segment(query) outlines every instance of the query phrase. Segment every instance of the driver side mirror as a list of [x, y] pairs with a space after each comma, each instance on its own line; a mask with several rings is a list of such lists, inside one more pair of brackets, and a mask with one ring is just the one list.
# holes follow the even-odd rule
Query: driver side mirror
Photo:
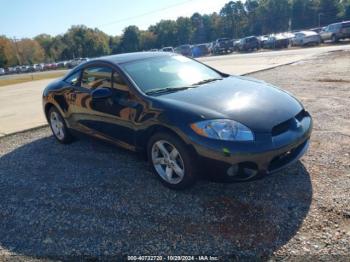
[[104, 99], [108, 98], [112, 96], [112, 92], [110, 88], [98, 88], [94, 90], [93, 90], [91, 94], [93, 100], [94, 99]]

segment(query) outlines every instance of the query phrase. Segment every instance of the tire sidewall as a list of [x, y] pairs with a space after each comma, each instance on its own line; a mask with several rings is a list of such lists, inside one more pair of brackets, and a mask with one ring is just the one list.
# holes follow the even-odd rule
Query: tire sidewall
[[[194, 184], [196, 180], [197, 176], [197, 170], [194, 156], [191, 155], [191, 153], [184, 142], [178, 138], [173, 135], [163, 132], [161, 133], [157, 133], [151, 137], [148, 143], [147, 150], [148, 161], [151, 166], [153, 172], [160, 181], [168, 188], [180, 190], [188, 188]], [[152, 157], [152, 148], [155, 143], [161, 140], [166, 141], [173, 145], [178, 151], [183, 161], [184, 165], [184, 170], [185, 174], [183, 178], [179, 183], [175, 184], [171, 184], [164, 180], [158, 173], [155, 168], [153, 164]]]
[[[49, 125], [55, 139], [61, 143], [66, 144], [71, 142], [72, 140], [72, 138], [69, 132], [66, 124], [64, 119], [60, 113], [55, 107], [51, 107], [48, 113], [48, 119]], [[63, 124], [63, 129], [64, 137], [63, 139], [59, 139], [54, 132], [52, 127], [51, 120], [51, 115], [53, 112], [57, 113], [58, 117], [59, 117]]]

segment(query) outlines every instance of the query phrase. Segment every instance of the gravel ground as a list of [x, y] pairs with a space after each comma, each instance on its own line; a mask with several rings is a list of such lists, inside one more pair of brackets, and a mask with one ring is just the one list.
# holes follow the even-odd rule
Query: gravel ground
[[194, 188], [181, 192], [171, 191], [160, 184], [140, 156], [90, 139], [80, 140], [68, 146], [61, 145], [56, 142], [47, 128], [19, 134], [0, 139], [0, 260], [17, 260], [56, 259], [69, 260], [82, 256], [88, 258], [121, 259], [123, 255], [216, 255], [225, 260], [237, 258], [258, 259], [316, 259], [349, 261], [350, 257], [350, 94], [350, 53], [337, 52], [312, 60], [251, 75], [280, 86], [299, 97], [314, 117], [315, 128], [312, 138], [310, 151], [302, 160], [286, 170], [264, 179], [248, 183], [225, 184], [202, 179]]

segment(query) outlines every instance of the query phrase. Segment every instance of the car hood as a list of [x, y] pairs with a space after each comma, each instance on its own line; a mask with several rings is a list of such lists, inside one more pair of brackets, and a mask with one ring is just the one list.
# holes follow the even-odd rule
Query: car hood
[[245, 125], [256, 132], [270, 132], [273, 127], [297, 115], [302, 109], [302, 105], [293, 97], [284, 91], [262, 81], [244, 77], [233, 77], [231, 76], [218, 81], [212, 82], [198, 87], [176, 92], [166, 94], [156, 97], [163, 102], [170, 103], [175, 106], [188, 109], [192, 112], [197, 113], [202, 119], [225, 118], [235, 120]]

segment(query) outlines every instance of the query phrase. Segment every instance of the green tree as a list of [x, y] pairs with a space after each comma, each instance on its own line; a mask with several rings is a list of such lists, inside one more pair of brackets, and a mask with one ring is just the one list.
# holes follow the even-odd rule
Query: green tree
[[120, 45], [120, 51], [123, 52], [134, 52], [139, 51], [140, 43], [140, 31], [137, 26], [129, 26], [124, 29], [124, 32], [121, 38]]
[[40, 34], [34, 38], [35, 42], [36, 40], [44, 50], [45, 52], [45, 60], [48, 61], [52, 59], [50, 50], [53, 43], [54, 38], [51, 36], [47, 34]]
[[259, 1], [257, 0], [246, 0], [244, 7], [246, 11], [247, 15], [247, 21], [246, 32], [250, 35], [260, 35], [262, 32], [261, 20], [258, 14]]
[[276, 33], [288, 30], [291, 10], [289, 0], [260, 0], [258, 10], [258, 14], [262, 27], [262, 33], [265, 34], [272, 33]]
[[177, 17], [176, 24], [177, 29], [178, 43], [181, 44], [187, 44], [191, 42], [193, 31], [191, 20], [187, 17], [179, 17], [178, 19]]
[[7, 38], [4, 36], [0, 36], [0, 67], [5, 67], [12, 66], [18, 63], [15, 50], [14, 45], [11, 40]]
[[140, 34], [140, 50], [145, 50], [143, 51], [149, 50], [155, 47], [156, 43], [156, 37], [153, 32], [147, 31], [141, 31]]
[[162, 47], [171, 46], [175, 46], [178, 44], [178, 40], [177, 25], [175, 21], [171, 20], [162, 20], [155, 25], [156, 26], [150, 26], [149, 31], [153, 32], [155, 35], [157, 40], [156, 43], [156, 47], [160, 48]]
[[241, 36], [244, 35], [245, 29], [247, 22], [247, 14], [243, 4], [241, 1], [230, 1], [221, 9], [220, 14], [223, 18], [222, 21], [224, 29], [225, 36], [228, 37], [232, 37], [236, 38]]
[[337, 16], [340, 10], [339, 7], [340, 7], [339, 0], [319, 0], [318, 9], [318, 13], [320, 16], [320, 24], [324, 26], [337, 21]]
[[291, 11], [292, 29], [304, 29], [308, 27], [314, 27], [318, 25], [318, 15], [317, 8], [318, 10], [317, 4], [315, 0], [293, 0], [291, 3]]
[[196, 44], [198, 43], [202, 43], [204, 42], [206, 38], [206, 34], [203, 22], [202, 16], [198, 13], [194, 13], [191, 17], [191, 22], [193, 30], [192, 41], [192, 42]]
[[120, 46], [121, 38], [120, 36], [116, 36], [112, 37], [112, 35], [109, 39], [109, 47], [111, 51], [111, 54], [116, 54], [120, 52]]
[[30, 64], [39, 63], [43, 61], [45, 56], [45, 52], [44, 50], [37, 41], [27, 38], [23, 39], [22, 39], [17, 43], [19, 55], [21, 59], [22, 64]]
[[110, 54], [109, 41], [109, 36], [97, 29], [92, 29], [82, 25], [78, 26], [72, 26], [63, 36], [61, 40], [65, 46], [65, 48], [62, 52], [62, 59], [68, 59], [80, 57], [93, 57]]
[[338, 15], [341, 19], [346, 20], [350, 20], [350, 0], [343, 0], [342, 2], [341, 0], [340, 7], [340, 11]]
[[54, 37], [50, 46], [49, 52], [50, 53], [46, 54], [47, 60], [45, 61], [50, 62], [61, 60], [71, 59], [71, 54], [70, 47], [66, 45], [64, 41], [63, 40], [63, 36], [59, 35], [55, 37]]

